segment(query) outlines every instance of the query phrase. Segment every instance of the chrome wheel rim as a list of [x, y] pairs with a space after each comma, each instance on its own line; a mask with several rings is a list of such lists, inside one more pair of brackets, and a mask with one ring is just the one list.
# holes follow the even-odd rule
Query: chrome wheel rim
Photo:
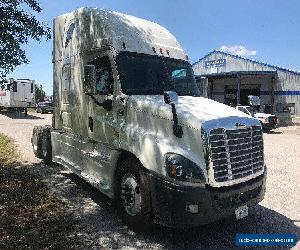
[[37, 151], [37, 136], [35, 133], [33, 136], [32, 142], [33, 150], [36, 151]]
[[47, 151], [44, 147], [43, 151], [43, 155], [45, 159], [47, 155]]
[[45, 143], [47, 143], [43, 141], [42, 148], [42, 150], [44, 158], [46, 158], [47, 154], [47, 149]]
[[141, 199], [140, 186], [137, 180], [136, 181], [136, 177], [131, 174], [128, 174], [123, 177], [123, 179], [121, 183], [121, 199], [123, 206], [125, 210], [129, 215], [134, 216], [141, 212]]

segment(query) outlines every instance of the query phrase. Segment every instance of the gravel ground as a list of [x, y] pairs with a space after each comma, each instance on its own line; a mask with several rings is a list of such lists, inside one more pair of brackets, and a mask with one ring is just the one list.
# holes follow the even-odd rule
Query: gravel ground
[[49, 125], [52, 123], [52, 114], [43, 114], [29, 113], [26, 118], [23, 113], [13, 112], [15, 113], [5, 113], [3, 112], [0, 116], [0, 132], [5, 134], [11, 138], [15, 140], [15, 144], [17, 145], [20, 156], [24, 161], [27, 161], [33, 163], [37, 163], [41, 161], [35, 157], [32, 149], [31, 142], [32, 131], [34, 126], [38, 126]]
[[122, 224], [116, 212], [114, 204], [102, 194], [63, 167], [56, 164], [46, 166], [33, 156], [30, 140], [33, 126], [51, 124], [51, 115], [32, 114], [27, 118], [22, 115], [0, 115], [0, 131], [14, 139], [23, 160], [31, 167], [32, 171], [42, 176], [46, 181], [55, 195], [67, 203], [70, 210], [78, 220], [77, 231], [72, 237], [80, 237], [82, 244], [82, 248], [120, 248], [124, 249], [135, 248], [157, 249], [164, 248], [176, 249], [181, 248], [189, 249], [200, 248], [234, 248], [234, 238], [236, 233], [296, 233], [299, 241], [300, 235], [300, 155], [300, 127], [288, 127], [280, 128], [269, 134], [264, 134], [265, 146], [265, 155], [268, 168], [267, 190], [265, 198], [260, 204], [250, 210], [250, 216], [240, 221], [229, 219], [216, 223], [188, 230], [178, 230], [165, 228], [157, 226], [151, 234], [137, 235]]

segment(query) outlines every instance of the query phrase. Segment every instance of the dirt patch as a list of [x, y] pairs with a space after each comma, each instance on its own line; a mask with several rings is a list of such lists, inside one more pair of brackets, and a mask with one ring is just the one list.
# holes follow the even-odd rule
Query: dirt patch
[[300, 126], [284, 126], [280, 127], [275, 129], [276, 130], [274, 130], [270, 132], [278, 133], [287, 134], [296, 135], [300, 135]]

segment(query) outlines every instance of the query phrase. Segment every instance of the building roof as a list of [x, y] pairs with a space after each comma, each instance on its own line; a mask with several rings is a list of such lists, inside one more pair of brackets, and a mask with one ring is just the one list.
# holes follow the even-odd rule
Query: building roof
[[219, 73], [205, 74], [194, 76], [197, 78], [205, 77], [216, 78], [227, 76], [228, 77], [237, 77], [240, 75], [268, 75], [273, 76], [277, 74], [277, 71], [232, 71], [228, 72], [223, 72]]
[[191, 65], [193, 66], [200, 62], [200, 61], [204, 59], [212, 54], [216, 53], [220, 53], [227, 56], [233, 57], [233, 58], [245, 60], [254, 63], [259, 64], [265, 66], [272, 67], [272, 68], [288, 72], [293, 73], [299, 75], [300, 75], [300, 72], [295, 70], [289, 69], [275, 65], [270, 64], [263, 62], [258, 61], [251, 59], [236, 55], [225, 52], [218, 50], [214, 50], [212, 51], [203, 57], [198, 60], [198, 61]]

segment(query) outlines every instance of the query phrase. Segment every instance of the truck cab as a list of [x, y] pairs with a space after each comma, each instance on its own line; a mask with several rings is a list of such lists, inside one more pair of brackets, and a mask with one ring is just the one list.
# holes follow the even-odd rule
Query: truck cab
[[54, 56], [53, 60], [54, 80], [54, 111], [52, 127], [36, 127], [33, 132], [32, 143], [35, 154], [47, 163], [54, 162], [64, 165], [109, 197], [116, 200], [124, 223], [136, 231], [148, 229], [153, 222], [170, 227], [190, 227], [208, 223], [234, 215], [238, 220], [248, 215], [248, 208], [262, 200], [265, 192], [266, 168], [264, 160], [262, 130], [258, 120], [233, 108], [200, 96], [194, 77], [192, 68], [183, 49], [172, 34], [158, 24], [128, 15], [96, 9], [85, 8], [57, 17], [54, 21]]

